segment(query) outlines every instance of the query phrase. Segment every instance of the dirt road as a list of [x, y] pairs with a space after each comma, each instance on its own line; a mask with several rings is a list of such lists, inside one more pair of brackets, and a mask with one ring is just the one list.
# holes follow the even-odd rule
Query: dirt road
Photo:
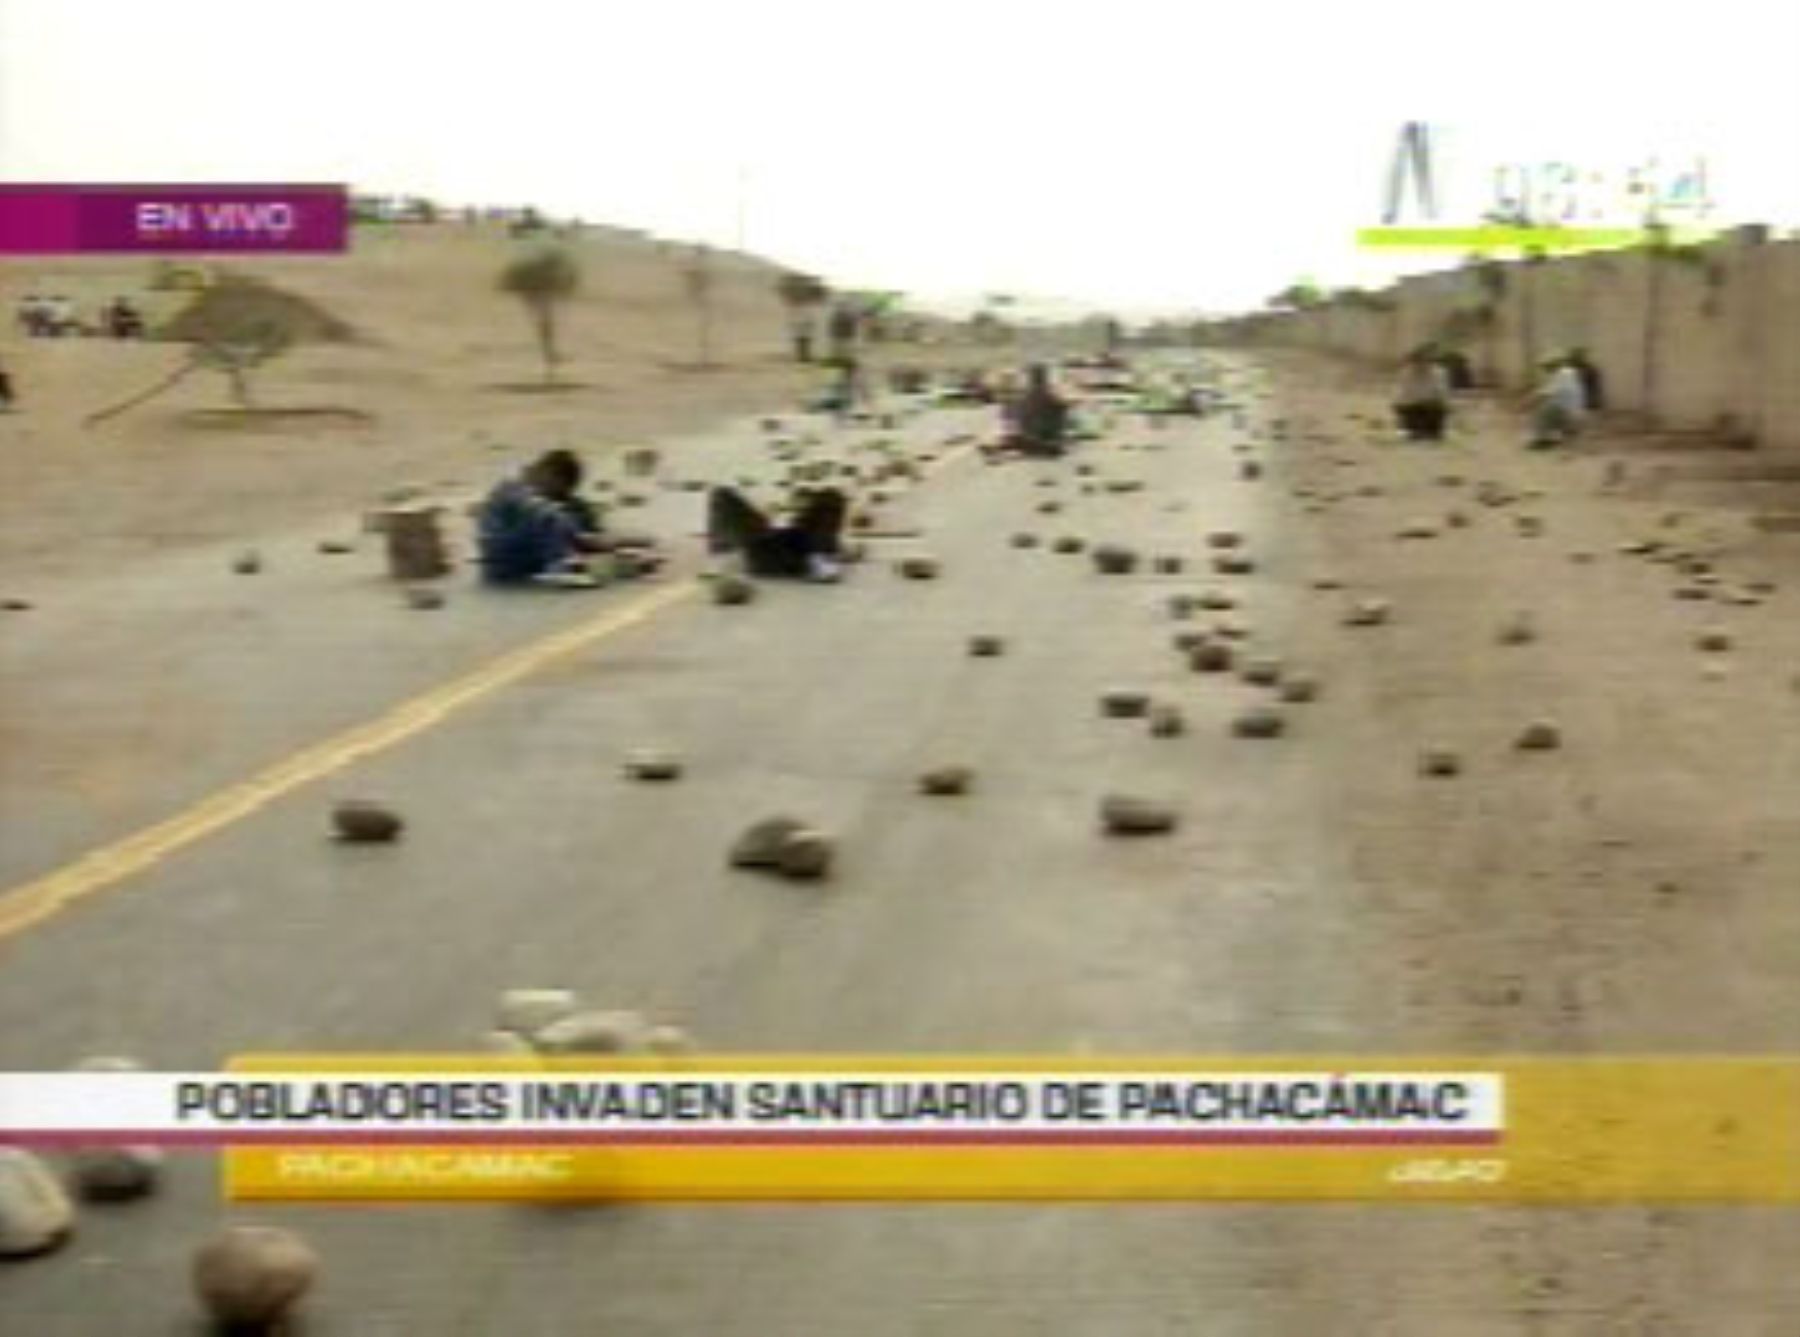
[[[1120, 428], [1081, 458], [1143, 491], [1083, 493], [1071, 466], [988, 466], [943, 444], [987, 419], [932, 412], [904, 428], [938, 471], [887, 509], [922, 538], [885, 540], [842, 587], [773, 586], [744, 610], [683, 597], [522, 672], [309, 782], [275, 789], [126, 878], [0, 943], [1, 1058], [11, 1068], [58, 1067], [87, 1052], [134, 1052], [157, 1066], [209, 1068], [235, 1050], [456, 1048], [474, 1042], [501, 988], [556, 985], [682, 1023], [716, 1050], [980, 1052], [1755, 1052], [1789, 1045], [1800, 987], [1792, 897], [1800, 843], [1787, 807], [1796, 656], [1790, 540], [1750, 537], [1739, 513], [1606, 474], [1607, 455], [1528, 455], [1499, 407], [1475, 404], [1444, 448], [1399, 447], [1346, 414], [1379, 414], [1379, 389], [1330, 366], [1266, 358], [1249, 420]], [[1781, 1334], [1800, 1325], [1794, 1217], [1766, 1210], [1621, 1209], [1227, 1207], [286, 1210], [244, 1214], [306, 1230], [327, 1258], [309, 1337], [729, 1332], [838, 1334]], [[441, 612], [404, 611], [366, 553], [317, 554], [318, 528], [265, 535], [266, 573], [232, 575], [229, 545], [186, 548], [7, 619], [0, 637], [0, 873], [16, 887], [548, 635], [603, 625], [653, 588], [510, 600], [458, 584]], [[0, 1274], [0, 1328], [36, 1336], [187, 1332], [186, 1251], [219, 1216], [211, 1167], [183, 1160], [151, 1203], [90, 1213], [63, 1254]], [[1325, 690], [1276, 741], [1233, 738], [1229, 721], [1260, 689], [1191, 671], [1171, 649], [1166, 596], [1205, 585], [1238, 592], [1252, 645], [1319, 674]], [[790, 809], [842, 836], [842, 871], [820, 889], [746, 879], [723, 868], [723, 849], [747, 820]], [[1190, 574], [1099, 577], [1083, 557], [1011, 548], [1013, 531], [1119, 540], [1188, 558]], [[754, 422], [669, 445], [671, 479], [772, 473]], [[332, 797], [388, 796], [410, 817], [409, 839], [390, 850], [340, 850], [322, 839]], [[1169, 795], [1186, 820], [1171, 839], [1117, 844], [1095, 833], [1094, 801], [1114, 787]], [[1672, 597], [1692, 576], [1617, 548], [1645, 536], [1708, 552], [1723, 591], [1774, 581], [1758, 605]], [[1163, 741], [1095, 709], [1109, 686], [1138, 686], [1185, 706], [1189, 736]], [[679, 748], [690, 776], [670, 788], [623, 785], [620, 757], [645, 743]], [[940, 760], [976, 766], [978, 790], [958, 803], [917, 798], [912, 777]], [[1202, 575], [1208, 530], [1243, 530], [1258, 569], [1241, 577]], [[650, 530], [691, 535], [698, 498], [669, 488], [636, 513]], [[924, 546], [945, 559], [940, 581], [902, 582], [885, 559]], [[1559, 751], [1516, 752], [1518, 729], [1543, 717], [1562, 729]], [[1345, 627], [1342, 613], [1359, 596], [1391, 601], [1386, 626]], [[1463, 776], [1421, 777], [1423, 747], [1458, 748]], [[974, 632], [1008, 637], [1000, 659], [966, 656]], [[836, 435], [827, 449], [853, 459], [880, 429]], [[1718, 624], [1737, 648], [1703, 654], [1694, 633]], [[1498, 630], [1524, 612], [1536, 639], [1501, 645]], [[1239, 477], [1246, 442], [1267, 473]]]

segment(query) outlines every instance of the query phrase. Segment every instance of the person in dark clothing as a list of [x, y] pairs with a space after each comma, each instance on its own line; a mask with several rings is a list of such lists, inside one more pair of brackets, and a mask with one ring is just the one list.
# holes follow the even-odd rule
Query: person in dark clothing
[[1050, 384], [1048, 369], [1043, 364], [1033, 364], [1028, 371], [1026, 388], [1013, 404], [1009, 414], [1010, 421], [1009, 444], [1023, 454], [1038, 456], [1058, 456], [1064, 451], [1070, 411], [1067, 402], [1058, 395]]
[[1598, 412], [1604, 408], [1604, 384], [1602, 371], [1592, 362], [1585, 348], [1575, 348], [1569, 353], [1566, 362], [1580, 378], [1585, 392], [1585, 407], [1588, 412]]
[[600, 511], [578, 492], [585, 472], [579, 458], [571, 450], [549, 450], [518, 474], [502, 481], [489, 494], [476, 513], [482, 574], [495, 584], [532, 583], [570, 585], [599, 583], [588, 568], [588, 558], [610, 552], [637, 573], [654, 570], [659, 561], [648, 540], [609, 537], [603, 533]]
[[841, 575], [841, 537], [848, 513], [848, 499], [840, 490], [827, 488], [802, 493], [792, 523], [778, 526], [734, 488], [719, 487], [710, 494], [707, 533], [709, 550], [713, 555], [740, 554], [749, 575], [767, 578], [792, 578], [831, 582]]

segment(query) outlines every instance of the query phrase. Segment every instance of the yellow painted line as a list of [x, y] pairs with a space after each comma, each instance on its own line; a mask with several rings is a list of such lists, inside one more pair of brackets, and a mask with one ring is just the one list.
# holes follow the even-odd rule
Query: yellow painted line
[[[118, 884], [304, 786], [434, 727], [453, 713], [556, 662], [697, 595], [697, 583], [667, 587], [623, 607], [521, 647], [482, 668], [403, 703], [375, 719], [326, 740], [202, 800], [163, 821], [88, 854], [52, 872], [0, 893], [0, 941], [24, 932], [91, 895]], [[921, 471], [933, 475], [974, 452], [975, 446], [963, 446], [938, 457]]]
[[95, 851], [59, 869], [0, 894], [0, 941], [25, 931], [83, 899], [146, 870], [167, 857], [256, 812], [285, 795], [436, 726], [456, 711], [698, 594], [699, 585], [685, 584], [666, 588], [586, 622], [528, 644], [471, 673], [403, 703], [375, 719], [330, 738], [206, 798], [163, 821]]

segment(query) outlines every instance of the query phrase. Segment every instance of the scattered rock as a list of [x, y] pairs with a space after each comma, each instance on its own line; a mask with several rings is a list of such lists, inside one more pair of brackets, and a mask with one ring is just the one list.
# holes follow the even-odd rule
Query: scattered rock
[[1276, 707], [1268, 705], [1257, 705], [1246, 709], [1233, 720], [1232, 732], [1238, 737], [1264, 739], [1278, 737], [1285, 732], [1286, 722], [1285, 715]]
[[1160, 801], [1135, 796], [1109, 795], [1101, 799], [1100, 816], [1104, 830], [1109, 834], [1122, 836], [1172, 833], [1178, 823], [1177, 814], [1171, 805]]
[[973, 785], [974, 775], [972, 768], [964, 765], [947, 765], [928, 770], [918, 777], [918, 787], [921, 793], [930, 796], [958, 796], [966, 794]]
[[1186, 733], [1187, 726], [1185, 715], [1179, 707], [1169, 704], [1159, 704], [1150, 709], [1148, 729], [1151, 736], [1157, 738], [1172, 738], [1181, 736]]
[[445, 596], [439, 591], [430, 587], [407, 587], [404, 597], [406, 604], [410, 609], [421, 611], [439, 610], [445, 606]]
[[614, 1010], [610, 1011], [579, 1011], [549, 1024], [530, 1036], [534, 1049], [547, 1054], [613, 1054], [629, 1052], [640, 1045], [648, 1027], [643, 1017], [632, 1011]]
[[1080, 554], [1086, 547], [1085, 540], [1075, 536], [1064, 536], [1057, 539], [1053, 545], [1053, 551], [1058, 554], [1065, 555]]
[[1101, 713], [1108, 718], [1142, 718], [1150, 707], [1150, 695], [1146, 692], [1134, 689], [1114, 688], [1103, 693], [1100, 699]]
[[1520, 536], [1533, 538], [1542, 536], [1545, 528], [1544, 522], [1541, 517], [1522, 515], [1515, 518], [1515, 527]]
[[1333, 577], [1320, 577], [1314, 579], [1311, 584], [1314, 590], [1326, 592], [1337, 591], [1344, 588], [1344, 583], [1341, 579]]
[[1733, 637], [1727, 630], [1717, 627], [1704, 629], [1695, 636], [1695, 647], [1703, 652], [1714, 653], [1724, 652], [1733, 648]]
[[1214, 531], [1208, 535], [1207, 541], [1210, 547], [1222, 550], [1239, 548], [1244, 540], [1240, 532], [1234, 531]]
[[1134, 550], [1118, 545], [1104, 544], [1093, 547], [1090, 557], [1095, 570], [1101, 574], [1112, 575], [1130, 574], [1137, 568], [1139, 557]]
[[1496, 639], [1501, 645], [1521, 645], [1535, 642], [1538, 638], [1538, 633], [1535, 623], [1528, 613], [1519, 613], [1510, 618], [1500, 626]]
[[1419, 762], [1420, 774], [1431, 777], [1451, 777], [1460, 774], [1462, 769], [1462, 759], [1456, 751], [1442, 747], [1426, 748], [1420, 755]]
[[1007, 645], [1001, 636], [989, 634], [979, 634], [969, 638], [968, 653], [973, 657], [1000, 657], [1004, 652]]
[[717, 578], [711, 582], [711, 595], [713, 603], [723, 606], [741, 606], [753, 602], [757, 595], [757, 587], [752, 581], [740, 576], [727, 574]]
[[783, 846], [792, 837], [808, 829], [804, 822], [789, 816], [774, 816], [754, 823], [740, 834], [729, 853], [729, 865], [739, 868], [774, 868], [779, 866]]
[[1529, 724], [1518, 736], [1515, 743], [1516, 748], [1520, 750], [1553, 750], [1559, 748], [1561, 743], [1561, 731], [1553, 722], [1540, 720]]
[[1405, 523], [1396, 533], [1397, 538], [1403, 540], [1422, 540], [1436, 538], [1439, 533], [1438, 527], [1429, 520], [1414, 519]]
[[1672, 591], [1673, 597], [1679, 600], [1690, 601], [1706, 601], [1713, 598], [1713, 590], [1705, 586], [1696, 584], [1690, 584], [1675, 587]]
[[1031, 533], [1021, 532], [1013, 535], [1011, 542], [1014, 548], [1023, 550], [1034, 549], [1039, 546], [1040, 541], [1037, 535]]
[[778, 867], [783, 876], [793, 880], [818, 880], [827, 876], [834, 861], [836, 850], [835, 842], [827, 835], [815, 829], [804, 828], [791, 834], [782, 842], [778, 855]]
[[676, 1056], [694, 1052], [696, 1045], [693, 1039], [684, 1028], [667, 1024], [659, 1024], [651, 1027], [643, 1036], [642, 1047], [646, 1052], [661, 1056]]
[[1458, 529], [1467, 528], [1471, 520], [1466, 512], [1452, 509], [1445, 514], [1445, 525], [1450, 528]]
[[1253, 559], [1240, 553], [1221, 554], [1213, 559], [1213, 568], [1218, 574], [1229, 575], [1245, 575], [1253, 573], [1256, 567]]
[[325, 555], [345, 555], [355, 552], [355, 544], [345, 540], [326, 539], [318, 542], [317, 547], [318, 552]]
[[1280, 682], [1283, 668], [1281, 661], [1271, 657], [1258, 657], [1246, 661], [1240, 672], [1241, 679], [1250, 685], [1265, 686], [1275, 686]]
[[533, 1036], [543, 1029], [576, 1013], [580, 1007], [574, 991], [559, 989], [513, 989], [501, 993], [496, 1008], [496, 1030], [524, 1037]]
[[1261, 479], [1263, 472], [1263, 466], [1256, 460], [1246, 460], [1240, 463], [1239, 474], [1241, 479], [1248, 480]]
[[1238, 607], [1237, 597], [1227, 591], [1217, 590], [1205, 590], [1198, 596], [1196, 602], [1200, 608], [1209, 611], [1229, 611]]
[[232, 569], [236, 574], [247, 575], [259, 573], [263, 567], [263, 562], [260, 554], [254, 551], [246, 551], [237, 555], [232, 564]]
[[390, 808], [370, 801], [350, 800], [336, 804], [332, 812], [332, 825], [338, 840], [347, 843], [385, 843], [395, 841], [404, 829], [404, 820]]
[[1062, 504], [1054, 500], [1046, 500], [1038, 505], [1036, 509], [1039, 514], [1052, 515], [1060, 513], [1062, 509]]
[[1235, 652], [1232, 646], [1226, 643], [1209, 639], [1196, 646], [1189, 654], [1189, 665], [1194, 671], [1212, 673], [1229, 671], [1235, 660]]
[[0, 1147], [0, 1258], [21, 1258], [49, 1252], [64, 1243], [74, 1230], [74, 1205], [53, 1172], [38, 1157], [21, 1149]]
[[69, 1164], [70, 1178], [80, 1196], [93, 1202], [118, 1202], [145, 1196], [153, 1192], [160, 1177], [164, 1156], [160, 1148], [143, 1146], [80, 1147], [71, 1153]]
[[1279, 697], [1283, 702], [1294, 703], [1307, 703], [1316, 700], [1322, 690], [1321, 682], [1313, 675], [1301, 673], [1291, 673], [1284, 676], [1281, 683]]
[[0, 610], [17, 612], [22, 611], [30, 611], [34, 606], [32, 602], [26, 599], [17, 597], [8, 597], [0, 601]]
[[1391, 606], [1386, 600], [1377, 598], [1368, 598], [1356, 601], [1344, 617], [1345, 626], [1372, 626], [1385, 624], [1389, 619], [1391, 612]]
[[1158, 555], [1154, 561], [1154, 571], [1160, 575], [1179, 575], [1185, 570], [1185, 559], [1175, 555]]
[[918, 581], [936, 579], [940, 573], [942, 567], [936, 558], [922, 555], [915, 555], [900, 559], [896, 564], [896, 568], [900, 575], [906, 579]]
[[281, 1322], [315, 1282], [319, 1268], [318, 1256], [301, 1237], [289, 1231], [272, 1227], [238, 1226], [222, 1231], [196, 1251], [191, 1276], [197, 1296], [215, 1321], [230, 1327], [266, 1330]]
[[628, 778], [649, 782], [663, 782], [676, 780], [683, 774], [683, 765], [679, 757], [671, 753], [655, 749], [638, 749], [629, 754], [624, 762], [624, 771]]

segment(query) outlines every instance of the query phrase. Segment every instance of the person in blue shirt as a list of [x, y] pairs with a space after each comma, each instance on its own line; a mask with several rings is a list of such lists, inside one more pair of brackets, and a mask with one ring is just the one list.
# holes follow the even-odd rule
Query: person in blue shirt
[[487, 581], [498, 584], [537, 583], [566, 583], [584, 573], [586, 556], [606, 550], [596, 509], [578, 494], [584, 471], [579, 458], [568, 450], [551, 450], [538, 458], [518, 474], [499, 482], [479, 507], [477, 522], [481, 567]]

